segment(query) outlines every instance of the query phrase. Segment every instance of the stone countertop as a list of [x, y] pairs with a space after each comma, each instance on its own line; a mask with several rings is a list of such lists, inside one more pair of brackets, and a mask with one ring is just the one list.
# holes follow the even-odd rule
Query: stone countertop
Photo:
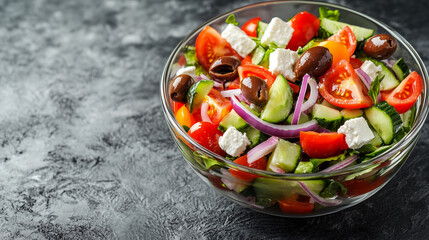
[[[205, 0], [197, 3], [191, 0], [93, 1], [80, 0], [68, 1], [41, 0], [29, 1], [11, 1], [1, 0], [0, 8], [0, 142], [0, 239], [269, 239], [273, 238], [304, 239], [425, 239], [429, 234], [429, 163], [427, 153], [429, 146], [429, 124], [425, 126], [417, 146], [401, 170], [387, 186], [363, 203], [338, 213], [310, 219], [291, 219], [268, 216], [241, 207], [218, 195], [200, 179], [186, 163], [174, 144], [166, 125], [159, 100], [159, 82], [164, 65], [169, 55], [178, 42], [193, 29], [207, 20], [230, 9], [256, 2], [248, 1]], [[429, 55], [428, 1], [365, 1], [328, 1], [341, 4], [383, 21], [398, 30], [415, 47], [428, 67]]]

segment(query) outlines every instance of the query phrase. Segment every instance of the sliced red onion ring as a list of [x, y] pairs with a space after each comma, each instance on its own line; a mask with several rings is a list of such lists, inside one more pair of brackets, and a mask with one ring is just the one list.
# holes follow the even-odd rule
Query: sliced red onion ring
[[367, 88], [369, 91], [371, 83], [373, 81], [369, 75], [361, 69], [359, 68], [354, 70], [356, 71], [356, 72], [361, 79], [364, 84]]
[[201, 105], [201, 117], [202, 121], [207, 122], [211, 122], [211, 120], [209, 116], [208, 117], [208, 112], [209, 104], [205, 102], [204, 101]]
[[233, 90], [228, 90], [220, 91], [220, 92], [223, 97], [226, 97], [230, 98], [232, 96], [237, 96], [237, 97], [241, 94], [241, 90], [239, 89], [231, 89]]
[[316, 81], [312, 78], [309, 78], [308, 80], [308, 84], [310, 87], [310, 95], [307, 101], [302, 104], [301, 108], [301, 112], [305, 112], [309, 109], [316, 103], [319, 96], [318, 85]]
[[275, 136], [271, 137], [267, 140], [261, 143], [250, 150], [247, 154], [247, 160], [249, 164], [251, 164], [257, 160], [268, 154], [272, 152], [276, 146], [279, 140], [278, 137], [273, 137]]
[[337, 199], [326, 199], [321, 197], [317, 194], [311, 191], [305, 183], [298, 181], [298, 183], [309, 196], [316, 202], [322, 205], [327, 206], [336, 206], [342, 203], [342, 201]]
[[319, 172], [329, 172], [341, 169], [348, 166], [354, 162], [358, 157], [358, 155], [353, 155], [348, 157], [342, 161], [325, 169]]
[[242, 93], [241, 93], [237, 96], [239, 100], [244, 102], [249, 105], [251, 104], [247, 99]]
[[301, 86], [299, 93], [298, 98], [296, 102], [295, 108], [292, 120], [291, 125], [295, 125], [298, 124], [300, 116], [302, 111], [301, 110], [305, 94], [306, 94], [308, 80], [310, 77], [310, 75], [309, 74], [305, 74], [302, 81]]
[[397, 60], [393, 59], [383, 59], [385, 60], [381, 60], [391, 71], [394, 64], [395, 64]]

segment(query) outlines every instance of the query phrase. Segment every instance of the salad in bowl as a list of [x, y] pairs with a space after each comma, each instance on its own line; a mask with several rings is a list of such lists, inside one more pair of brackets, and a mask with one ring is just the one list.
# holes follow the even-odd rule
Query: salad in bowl
[[372, 195], [393, 177], [413, 149], [427, 114], [427, 72], [421, 60], [406, 40], [383, 24], [363, 15], [339, 6], [319, 3], [276, 2], [258, 4], [236, 10], [218, 17], [199, 28], [177, 47], [166, 66], [161, 87], [164, 111], [171, 131], [186, 160], [205, 181], [224, 195], [240, 204], [262, 212], [280, 216], [301, 217], [323, 215], [352, 206]]

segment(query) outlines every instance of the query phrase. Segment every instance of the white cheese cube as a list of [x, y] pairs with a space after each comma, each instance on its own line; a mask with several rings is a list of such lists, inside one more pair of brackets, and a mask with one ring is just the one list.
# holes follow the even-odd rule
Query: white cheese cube
[[380, 66], [375, 65], [372, 61], [366, 60], [365, 60], [363, 64], [362, 64], [360, 68], [373, 80], [377, 77], [378, 73], [382, 71], [382, 67]]
[[276, 45], [280, 48], [285, 48], [289, 42], [292, 37], [294, 30], [291, 26], [289, 22], [285, 22], [279, 18], [277, 17], [273, 17], [275, 18], [272, 18], [265, 31], [261, 39], [261, 41], [262, 45], [267, 46], [271, 43], [277, 44]]
[[345, 136], [346, 142], [350, 149], [358, 149], [364, 145], [367, 144], [375, 137], [372, 131], [363, 117], [358, 117], [360, 118], [355, 118], [347, 120], [338, 130], [337, 132], [339, 133], [343, 133]]
[[181, 68], [177, 71], [176, 76], [183, 74], [185, 74], [190, 75], [195, 81], [196, 79], [196, 67], [194, 66], [191, 66], [187, 67]]
[[238, 27], [232, 24], [228, 24], [228, 25], [221, 35], [241, 57], [245, 57], [253, 51], [257, 44], [242, 30]]
[[293, 70], [294, 66], [298, 59], [298, 55], [297, 52], [289, 50], [290, 49], [283, 49], [279, 48], [270, 54], [269, 59], [269, 71], [270, 71], [276, 75], [281, 74], [287, 79], [291, 81], [295, 81], [296, 80], [296, 76]]
[[237, 157], [241, 155], [246, 149], [247, 146], [251, 144], [246, 135], [246, 133], [242, 133], [237, 130], [237, 129], [233, 127], [229, 127], [225, 133], [219, 139], [219, 146], [228, 154], [232, 156]]

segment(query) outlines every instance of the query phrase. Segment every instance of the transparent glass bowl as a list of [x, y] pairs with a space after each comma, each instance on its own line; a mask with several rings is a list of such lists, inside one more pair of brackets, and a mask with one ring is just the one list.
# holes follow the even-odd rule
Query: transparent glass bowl
[[[212, 19], [197, 28], [178, 44], [169, 58], [166, 64], [161, 81], [161, 94], [163, 110], [170, 130], [177, 145], [188, 163], [203, 180], [224, 196], [241, 205], [268, 214], [289, 217], [308, 217], [329, 214], [352, 206], [370, 197], [383, 187], [397, 172], [409, 156], [417, 142], [428, 112], [428, 74], [424, 64], [415, 50], [401, 35], [385, 24], [363, 14], [341, 6], [325, 3], [297, 1], [276, 1], [250, 5], [228, 12]], [[332, 9], [338, 9], [340, 13], [340, 21], [376, 30], [374, 34], [383, 33], [389, 34], [397, 40], [398, 47], [393, 57], [397, 58], [402, 57], [411, 69], [418, 72], [424, 80], [424, 89], [416, 104], [416, 115], [415, 122], [410, 132], [392, 148], [372, 160], [329, 173], [295, 174], [288, 173], [282, 174], [254, 169], [242, 166], [209, 151], [190, 138], [176, 120], [172, 109], [173, 103], [169, 98], [168, 85], [179, 67], [178, 62], [185, 52], [184, 47], [188, 45], [194, 45], [198, 34], [205, 26], [209, 25], [221, 32], [225, 26], [225, 19], [233, 13], [239, 23], [243, 23], [252, 18], [260, 16], [262, 21], [268, 22], [274, 17], [279, 17], [284, 20], [288, 20], [301, 11], [306, 11], [318, 16], [318, 10], [322, 5]], [[346, 195], [341, 194], [336, 198], [342, 200], [341, 204], [334, 206], [324, 206], [316, 203], [313, 212], [305, 214], [295, 214], [282, 212], [278, 204], [270, 205], [293, 192], [304, 194], [297, 181], [324, 181], [335, 180], [347, 186], [348, 190]], [[235, 169], [257, 175], [259, 179], [249, 182], [239, 180], [230, 174], [229, 169]], [[246, 186], [251, 186], [243, 192], [239, 192]], [[255, 196], [258, 196], [257, 203]]]

